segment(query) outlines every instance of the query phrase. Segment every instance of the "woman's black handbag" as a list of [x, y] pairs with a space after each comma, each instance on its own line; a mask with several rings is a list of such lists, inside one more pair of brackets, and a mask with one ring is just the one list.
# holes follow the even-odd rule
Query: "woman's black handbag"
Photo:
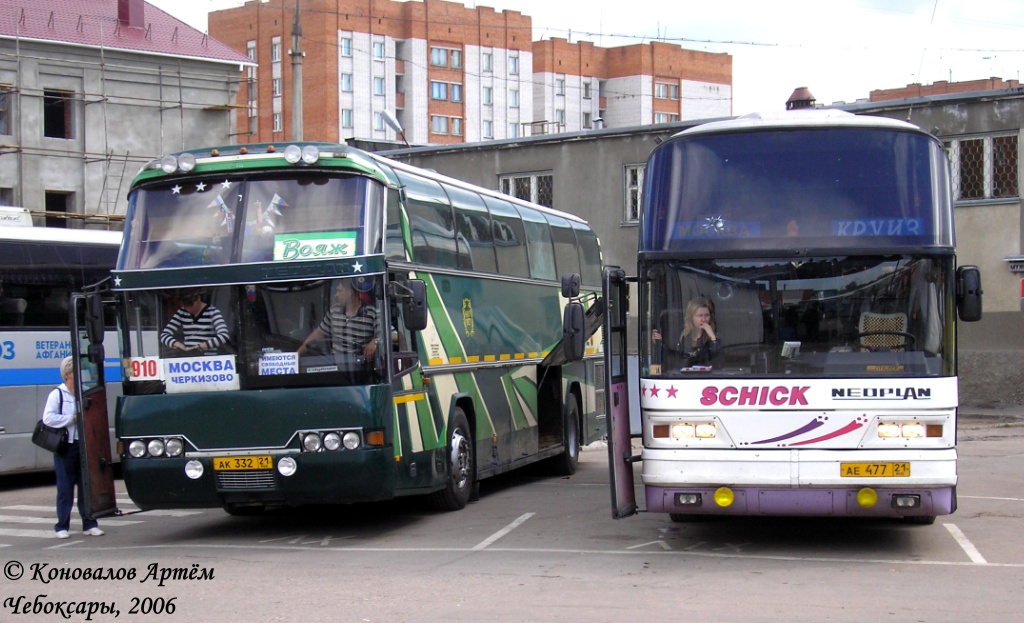
[[58, 454], [64, 454], [68, 446], [68, 432], [66, 428], [55, 428], [44, 424], [42, 420], [38, 420], [32, 436], [32, 442], [36, 445], [48, 451]]

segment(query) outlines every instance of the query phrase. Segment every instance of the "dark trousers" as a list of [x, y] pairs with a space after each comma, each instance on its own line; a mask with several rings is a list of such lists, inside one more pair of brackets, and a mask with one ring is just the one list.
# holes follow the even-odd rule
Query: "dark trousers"
[[70, 520], [76, 486], [78, 490], [78, 507], [82, 520], [83, 532], [99, 525], [96, 520], [88, 517], [84, 514], [82, 500], [82, 478], [79, 442], [70, 443], [65, 454], [54, 454], [54, 463], [56, 474], [57, 495], [56, 499], [57, 521], [55, 525], [55, 531], [70, 530]]

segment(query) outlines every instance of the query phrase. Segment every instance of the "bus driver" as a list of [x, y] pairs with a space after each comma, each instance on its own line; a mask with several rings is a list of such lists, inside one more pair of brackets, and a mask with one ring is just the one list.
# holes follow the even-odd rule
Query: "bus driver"
[[377, 310], [374, 306], [364, 303], [360, 295], [360, 291], [369, 291], [373, 284], [372, 280], [360, 278], [339, 279], [334, 286], [335, 301], [317, 328], [316, 327], [296, 350], [300, 356], [306, 354], [310, 342], [326, 338], [331, 344], [331, 352], [339, 354], [360, 354], [367, 359], [371, 359], [377, 352], [377, 336], [381, 335]]
[[[720, 352], [721, 344], [716, 332], [717, 328], [712, 305], [706, 298], [697, 298], [690, 301], [687, 305], [684, 322], [684, 327], [678, 339], [674, 343], [664, 345], [665, 350], [669, 351], [682, 358], [682, 367], [703, 366], [711, 366], [711, 360]], [[652, 333], [652, 340], [660, 342], [662, 338], [660, 330], [655, 329]]]

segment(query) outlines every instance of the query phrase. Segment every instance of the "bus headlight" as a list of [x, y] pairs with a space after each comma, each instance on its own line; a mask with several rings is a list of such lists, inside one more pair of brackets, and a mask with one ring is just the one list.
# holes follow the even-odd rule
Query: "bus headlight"
[[926, 436], [925, 431], [925, 427], [922, 423], [917, 422], [913, 423], [903, 424], [901, 427], [901, 433], [904, 438], [923, 438]]
[[128, 447], [128, 451], [131, 456], [135, 458], [142, 458], [146, 453], [146, 444], [141, 440], [136, 439], [131, 442]]
[[353, 450], [358, 449], [361, 445], [361, 439], [359, 434], [355, 432], [349, 431], [344, 434], [343, 441], [344, 447], [349, 450]]
[[151, 456], [156, 457], [161, 456], [164, 452], [165, 445], [163, 441], [159, 439], [150, 440], [147, 446], [148, 452]]
[[312, 452], [319, 452], [322, 446], [322, 441], [320, 435], [317, 433], [306, 433], [302, 439], [302, 445], [305, 451]]
[[877, 429], [877, 433], [880, 438], [898, 438], [900, 435], [900, 428], [898, 424], [892, 423], [879, 423]]
[[673, 439], [692, 439], [695, 435], [695, 427], [691, 424], [673, 424], [671, 427], [671, 435]]
[[184, 447], [183, 440], [176, 438], [170, 438], [165, 441], [164, 448], [165, 453], [170, 457], [176, 457], [182, 454]]
[[705, 439], [716, 438], [716, 425], [713, 423], [704, 423], [696, 425], [695, 429], [696, 437]]
[[339, 449], [341, 447], [342, 441], [341, 437], [338, 433], [330, 432], [324, 436], [323, 441], [324, 446], [327, 450], [332, 451]]

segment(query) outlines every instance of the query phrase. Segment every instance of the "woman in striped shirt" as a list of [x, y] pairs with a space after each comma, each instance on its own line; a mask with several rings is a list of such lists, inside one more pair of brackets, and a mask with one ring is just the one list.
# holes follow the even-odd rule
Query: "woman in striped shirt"
[[199, 293], [187, 294], [182, 300], [180, 306], [160, 334], [160, 342], [166, 346], [184, 352], [197, 351], [201, 353], [217, 349], [228, 342], [229, 334], [227, 326], [221, 313], [217, 308], [202, 301]]

